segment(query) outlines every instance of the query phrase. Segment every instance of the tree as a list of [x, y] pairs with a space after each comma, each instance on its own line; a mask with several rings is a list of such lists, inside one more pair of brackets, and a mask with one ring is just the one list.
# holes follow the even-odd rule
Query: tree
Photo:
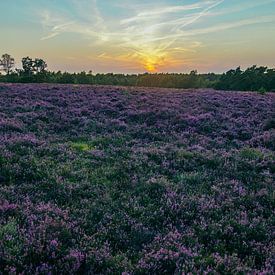
[[23, 72], [24, 74], [29, 76], [32, 75], [34, 70], [33, 69], [33, 60], [29, 57], [25, 57], [23, 58], [22, 59], [22, 64]]
[[46, 62], [43, 59], [35, 58], [35, 60], [27, 56], [27, 57], [22, 58], [22, 62], [23, 72], [24, 75], [30, 76], [34, 74], [41, 74], [45, 73], [47, 66]]
[[37, 58], [33, 61], [33, 68], [35, 73], [44, 73], [46, 71], [47, 65], [45, 61], [41, 59]]
[[2, 57], [1, 61], [0, 59], [0, 64], [3, 68], [2, 69], [6, 74], [10, 74], [11, 71], [14, 66], [15, 62], [14, 58], [12, 57], [8, 54], [3, 54]]

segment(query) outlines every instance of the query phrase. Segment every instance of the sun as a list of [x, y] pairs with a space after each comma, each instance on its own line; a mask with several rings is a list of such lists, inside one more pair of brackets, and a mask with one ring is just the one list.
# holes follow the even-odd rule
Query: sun
[[139, 58], [140, 62], [144, 68], [147, 72], [154, 73], [158, 71], [161, 66], [165, 65], [165, 63], [167, 60], [167, 53], [163, 51], [159, 51], [158, 49], [152, 49], [148, 50], [144, 50], [140, 51], [139, 56]]
[[146, 62], [148, 63], [144, 64], [144, 68], [149, 72], [152, 73], [157, 72], [157, 70], [156, 65], [151, 63], [152, 62]]

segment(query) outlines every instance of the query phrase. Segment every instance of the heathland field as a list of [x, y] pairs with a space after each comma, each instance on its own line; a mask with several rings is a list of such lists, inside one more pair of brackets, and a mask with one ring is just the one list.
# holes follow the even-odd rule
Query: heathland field
[[268, 94], [206, 90], [180, 90], [149, 88], [129, 88], [105, 86], [27, 84], [0, 84], [0, 273], [49, 274], [87, 273], [95, 274], [177, 274], [189, 272], [211, 274], [217, 273], [228, 274], [272, 274], [274, 207], [275, 94]]

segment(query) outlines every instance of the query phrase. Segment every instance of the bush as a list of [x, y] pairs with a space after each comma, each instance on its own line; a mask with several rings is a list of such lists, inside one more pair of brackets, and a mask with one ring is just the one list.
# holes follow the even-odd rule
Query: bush
[[259, 95], [260, 94], [263, 95], [267, 93], [266, 89], [262, 87], [258, 90]]

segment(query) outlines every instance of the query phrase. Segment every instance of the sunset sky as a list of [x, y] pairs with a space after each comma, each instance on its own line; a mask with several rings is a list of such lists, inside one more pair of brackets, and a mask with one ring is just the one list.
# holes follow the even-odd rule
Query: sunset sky
[[0, 0], [1, 15], [0, 20], [0, 53], [8, 53], [16, 58], [16, 67], [20, 67], [20, 59], [25, 56], [44, 58], [48, 64], [50, 70], [80, 71], [137, 73], [146, 71], [153, 72], [188, 72], [194, 68], [201, 72], [222, 72], [240, 65], [244, 68], [254, 64], [275, 67], [275, 0], [211, 0], [207, 1], [173, 0], [46, 0]]

